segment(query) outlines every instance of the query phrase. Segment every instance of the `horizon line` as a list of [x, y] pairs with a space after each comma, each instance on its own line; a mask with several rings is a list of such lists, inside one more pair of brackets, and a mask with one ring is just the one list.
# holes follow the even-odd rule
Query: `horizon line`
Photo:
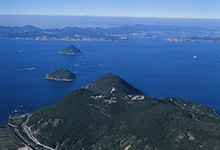
[[220, 18], [195, 18], [197, 17], [193, 18], [193, 17], [191, 18], [187, 17], [189, 18], [185, 17], [155, 17], [151, 16], [153, 17], [149, 17], [133, 16], [103, 16], [87, 15], [45, 15], [29, 14], [31, 15], [27, 14], [0, 14], [0, 16], [39, 16], [44, 17], [42, 16], [49, 17], [98, 17], [113, 18], [143, 18], [144, 20], [144, 18], [148, 19], [146, 18], [151, 19], [149, 18], [154, 19], [204, 19], [208, 20], [206, 19], [215, 20], [220, 20]]
[[[104, 28], [118, 27], [122, 27], [127, 25], [128, 26], [132, 26], [130, 27], [134, 26], [139, 25], [149, 26], [160, 27], [165, 27], [162, 25], [152, 25], [138, 24], [130, 25], [128, 24], [116, 26], [104, 26], [106, 27], [98, 26], [85, 26], [87, 27], [79, 26], [70, 26], [70, 25], [59, 28], [58, 27], [50, 28], [42, 28], [32, 24], [28, 24], [21, 26], [16, 25], [12, 26], [2, 25], [0, 23], [0, 26], [7, 27], [12, 27], [10, 28], [17, 27], [21, 27], [21, 28], [23, 27], [30, 26], [44, 30], [45, 29], [63, 29], [68, 27], [75, 28], [75, 27], [82, 28], [95, 28], [93, 27], [97, 28], [95, 27]], [[184, 26], [172, 25], [164, 25], [167, 27], [184, 27]], [[197, 27], [204, 28], [204, 29], [208, 27], [197, 26], [193, 26], [193, 27]], [[186, 27], [191, 27], [189, 26], [185, 26]]]

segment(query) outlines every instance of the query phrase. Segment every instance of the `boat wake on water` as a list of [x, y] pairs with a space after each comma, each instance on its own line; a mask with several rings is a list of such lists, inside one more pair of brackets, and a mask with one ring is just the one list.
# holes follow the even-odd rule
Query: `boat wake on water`
[[33, 70], [36, 68], [32, 67], [31, 68], [27, 68], [19, 69], [8, 70], [4, 70], [0, 71], [0, 73], [14, 72], [19, 71]]

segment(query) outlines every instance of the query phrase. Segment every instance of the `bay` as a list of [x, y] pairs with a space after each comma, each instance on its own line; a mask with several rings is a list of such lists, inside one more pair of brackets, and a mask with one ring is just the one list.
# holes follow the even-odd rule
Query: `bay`
[[[220, 111], [220, 44], [216, 43], [202, 42], [167, 42], [160, 39], [146, 39], [138, 37], [134, 37], [132, 41], [119, 41], [115, 42], [99, 41], [78, 42], [66, 41], [45, 41], [23, 40], [0, 40], [0, 123], [6, 123], [9, 115], [13, 109], [19, 105], [24, 105], [28, 112], [56, 102], [73, 90], [81, 87], [98, 78], [106, 73], [111, 72], [120, 76], [134, 86], [147, 94], [158, 98], [165, 97], [176, 97], [189, 100], [193, 102], [203, 104]], [[75, 81], [71, 82], [61, 82], [46, 80], [45, 74], [59, 67], [64, 67], [75, 73], [77, 77]], [[80, 55], [71, 56], [58, 54], [58, 51], [72, 44], [84, 52]], [[197, 58], [192, 58], [197, 55]]]

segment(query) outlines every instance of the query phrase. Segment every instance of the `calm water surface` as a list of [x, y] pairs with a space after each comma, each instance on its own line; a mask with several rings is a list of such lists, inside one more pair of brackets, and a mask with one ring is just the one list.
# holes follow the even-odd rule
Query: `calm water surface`
[[[111, 72], [120, 76], [131, 84], [149, 95], [159, 98], [169, 96], [187, 99], [196, 103], [200, 103], [216, 109], [220, 112], [220, 44], [204, 42], [197, 42], [175, 43], [163, 41], [159, 39], [150, 39], [150, 40], [135, 37], [133, 41], [111, 42], [98, 41], [86, 42], [45, 41], [17, 40], [0, 40], [0, 123], [6, 123], [8, 116], [14, 108], [20, 105], [25, 105], [28, 111], [42, 107], [55, 102], [59, 100], [68, 93], [73, 90], [79, 88], [105, 74]], [[75, 73], [77, 77], [75, 81], [71, 82], [64, 82], [50, 81], [45, 79], [45, 74], [59, 67], [64, 67]], [[80, 55], [72, 56], [62, 55], [57, 52], [70, 44], [72, 44], [79, 48], [83, 53]], [[74, 65], [79, 63], [79, 67]], [[192, 58], [196, 55], [197, 59]]]

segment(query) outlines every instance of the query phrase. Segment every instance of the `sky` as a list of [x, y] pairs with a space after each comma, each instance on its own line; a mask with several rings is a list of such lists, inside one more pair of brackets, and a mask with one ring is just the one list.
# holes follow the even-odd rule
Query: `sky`
[[44, 15], [79, 16], [105, 16], [128, 17], [147, 17], [170, 18], [197, 18], [216, 19], [220, 19], [220, 0], [0, 0], [0, 15]]

